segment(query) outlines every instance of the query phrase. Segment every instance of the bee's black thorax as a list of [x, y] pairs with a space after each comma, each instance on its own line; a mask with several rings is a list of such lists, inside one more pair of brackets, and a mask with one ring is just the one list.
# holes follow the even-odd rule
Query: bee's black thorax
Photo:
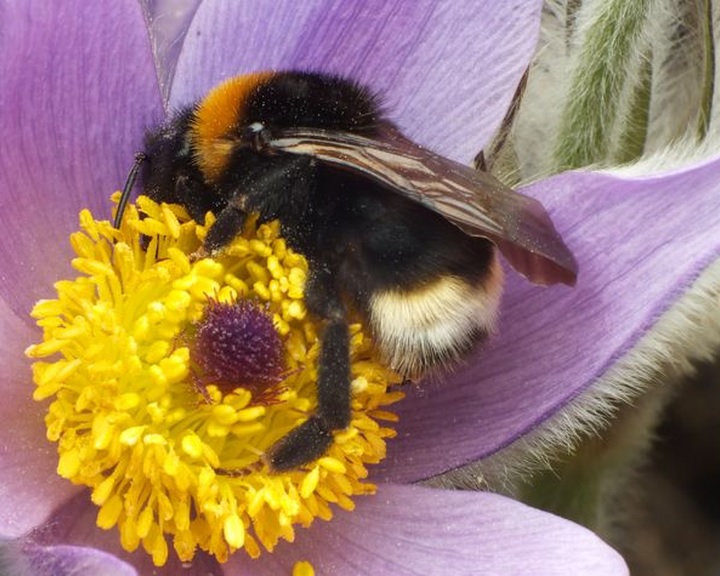
[[294, 72], [275, 75], [255, 89], [249, 98], [245, 108], [245, 117], [272, 127], [307, 127], [356, 132], [371, 132], [376, 127], [382, 116], [378, 102], [368, 89], [350, 81], [332, 76], [306, 72]]

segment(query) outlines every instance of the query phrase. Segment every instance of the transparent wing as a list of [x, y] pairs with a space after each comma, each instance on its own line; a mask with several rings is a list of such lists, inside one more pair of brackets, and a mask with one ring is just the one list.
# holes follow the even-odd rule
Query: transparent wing
[[417, 145], [392, 128], [388, 128], [378, 136], [370, 138], [346, 132], [316, 129], [286, 129], [276, 132], [268, 132], [255, 142], [257, 149], [269, 153], [287, 153], [313, 156], [325, 163], [362, 175], [439, 213], [469, 235], [483, 237], [493, 241], [514, 268], [533, 282], [546, 285], [560, 282], [575, 285], [577, 270], [575, 259], [557, 231], [542, 204], [505, 186], [492, 176], [438, 155]]

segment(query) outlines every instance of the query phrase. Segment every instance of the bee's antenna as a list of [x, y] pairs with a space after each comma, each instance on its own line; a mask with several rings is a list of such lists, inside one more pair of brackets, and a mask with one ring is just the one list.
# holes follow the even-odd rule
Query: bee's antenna
[[137, 177], [138, 173], [143, 162], [147, 160], [146, 154], [139, 152], [135, 154], [135, 161], [129, 172], [121, 194], [113, 224], [114, 228], [118, 229], [120, 227], [123, 215], [125, 210]]

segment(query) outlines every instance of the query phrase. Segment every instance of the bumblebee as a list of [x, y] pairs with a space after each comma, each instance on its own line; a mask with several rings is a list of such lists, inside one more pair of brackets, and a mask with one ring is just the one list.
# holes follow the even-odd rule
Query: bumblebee
[[[270, 449], [265, 460], [274, 471], [291, 470], [321, 457], [332, 443], [334, 431], [345, 428], [350, 421], [349, 310], [357, 311], [371, 328], [378, 351], [390, 367], [413, 380], [432, 370], [450, 368], [493, 331], [501, 293], [503, 276], [497, 248], [517, 271], [537, 284], [576, 283], [577, 264], [541, 204], [504, 186], [490, 175], [441, 157], [407, 139], [385, 116], [376, 95], [349, 79], [317, 73], [289, 71], [256, 73], [234, 77], [217, 86], [199, 102], [176, 112], [156, 130], [149, 133], [133, 172], [143, 163], [142, 180], [144, 193], [155, 201], [182, 204], [195, 221], [203, 222], [209, 210], [217, 216], [202, 246], [202, 254], [217, 254], [241, 231], [248, 214], [258, 213], [260, 222], [278, 219], [287, 244], [307, 258], [310, 272], [306, 287], [306, 307], [322, 324], [316, 412]], [[116, 216], [117, 227], [132, 186], [126, 186]]]

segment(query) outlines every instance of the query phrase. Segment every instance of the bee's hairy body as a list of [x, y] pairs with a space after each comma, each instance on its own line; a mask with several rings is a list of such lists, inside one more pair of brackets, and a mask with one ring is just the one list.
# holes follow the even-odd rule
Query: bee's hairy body
[[247, 214], [258, 213], [262, 222], [278, 219], [289, 246], [307, 257], [311, 271], [305, 293], [308, 310], [324, 322], [318, 380], [318, 409], [315, 415], [272, 448], [266, 461], [276, 470], [286, 470], [308, 463], [323, 454], [332, 441], [332, 432], [349, 425], [350, 409], [348, 309], [359, 311], [372, 329], [379, 351], [391, 367], [414, 379], [429, 371], [455, 363], [492, 330], [503, 280], [494, 245], [487, 239], [469, 236], [439, 214], [360, 175], [324, 163], [309, 155], [261, 154], [251, 146], [237, 144], [251, 139], [252, 125], [270, 129], [299, 127], [352, 132], [372, 138], [380, 127], [387, 124], [374, 98], [364, 89], [347, 80], [311, 73], [260, 73], [233, 79], [215, 89], [199, 105], [179, 111], [147, 139], [144, 190], [154, 200], [181, 203], [198, 222], [212, 209], [217, 218], [205, 240], [204, 250], [211, 254], [222, 249], [241, 229]]

